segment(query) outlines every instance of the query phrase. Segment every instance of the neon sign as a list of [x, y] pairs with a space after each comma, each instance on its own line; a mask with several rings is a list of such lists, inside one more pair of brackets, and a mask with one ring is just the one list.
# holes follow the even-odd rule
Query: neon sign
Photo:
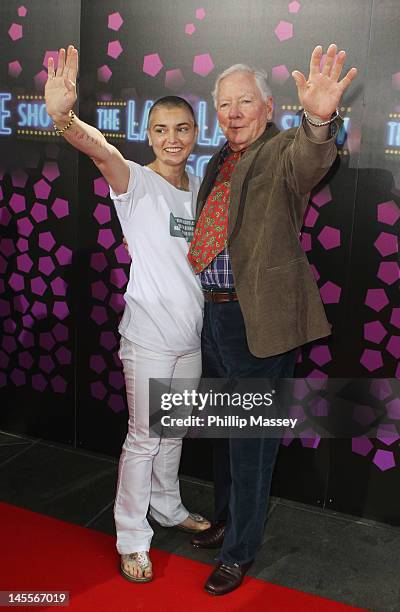
[[22, 102], [17, 107], [17, 113], [19, 117], [19, 120], [17, 124], [20, 127], [26, 127], [46, 129], [53, 126], [53, 122], [47, 113], [45, 103], [29, 102]]
[[[147, 140], [147, 127], [149, 111], [154, 101], [147, 98], [140, 109], [136, 100], [104, 102], [97, 102], [96, 119], [96, 127], [108, 136], [121, 137], [129, 141], [143, 142]], [[41, 136], [53, 135], [51, 118], [47, 114], [44, 100], [42, 96], [17, 96], [20, 101], [16, 106], [17, 122], [18, 127], [42, 131]], [[199, 130], [197, 145], [201, 147], [218, 148], [223, 144], [225, 138], [217, 120], [215, 111], [212, 106], [211, 112], [207, 101], [202, 100], [198, 102], [197, 119]], [[10, 135], [13, 131], [12, 127], [6, 122], [11, 118], [12, 114], [8, 107], [12, 105], [12, 93], [0, 93], [0, 135]], [[286, 130], [299, 125], [301, 119], [299, 114], [284, 112], [277, 121], [281, 129]], [[400, 146], [400, 123], [392, 121], [388, 123], [388, 144], [392, 146]], [[344, 117], [343, 135], [348, 131], [350, 117]], [[295, 106], [282, 106], [282, 110], [296, 110], [300, 108]], [[18, 134], [25, 133], [19, 129]], [[49, 129], [48, 133], [42, 132]]]
[[199, 134], [197, 144], [201, 146], [214, 147], [220, 147], [225, 141], [225, 137], [216, 118], [215, 111], [213, 120], [214, 124], [212, 131], [212, 136], [205, 136], [209, 128], [207, 124], [208, 120], [208, 105], [206, 101], [200, 101], [198, 105], [198, 118]]
[[120, 109], [116, 108], [109, 109], [99, 108], [97, 110], [97, 126], [100, 131], [111, 131], [118, 132], [120, 129]]
[[12, 133], [11, 128], [6, 125], [6, 120], [11, 116], [11, 112], [6, 108], [6, 104], [11, 98], [11, 93], [0, 93], [0, 135], [8, 135]]
[[[302, 111], [302, 107], [294, 105], [285, 105], [281, 107], [283, 111], [289, 110], [296, 111], [295, 114], [291, 113], [284, 112], [280, 119], [280, 128], [284, 131], [294, 127], [299, 127], [301, 120], [303, 114], [298, 111]], [[343, 124], [340, 129], [336, 138], [336, 142], [339, 147], [343, 146], [345, 142], [350, 126], [350, 117], [346, 116], [343, 119]], [[339, 110], [350, 112], [351, 108], [344, 109], [344, 107]]]
[[[142, 112], [142, 116], [139, 128], [139, 123], [136, 119], [136, 102], [133, 100], [129, 100], [127, 104], [128, 111], [127, 114], [127, 140], [134, 141], [145, 141], [147, 137], [146, 130], [147, 128], [148, 116], [150, 109], [154, 102], [153, 100], [146, 100], [144, 104]], [[139, 130], [137, 131], [138, 126]]]
[[[147, 127], [149, 111], [154, 101], [150, 99], [146, 99], [141, 105], [137, 100], [115, 101], [97, 101], [95, 126], [108, 138], [123, 139], [129, 142], [141, 143], [147, 140]], [[13, 102], [11, 93], [0, 93], [0, 136], [10, 136], [13, 132], [12, 122], [13, 108], [17, 118], [16, 125], [17, 136], [29, 136], [52, 137], [57, 136], [52, 128], [52, 120], [47, 114], [43, 96], [33, 95], [18, 95], [16, 106]], [[225, 139], [218, 122], [215, 110], [206, 100], [200, 100], [197, 107], [197, 119], [199, 131], [197, 143], [198, 147], [218, 148], [222, 145]], [[299, 125], [301, 120], [299, 112], [300, 106], [281, 106], [281, 114], [277, 118], [277, 123], [283, 131]], [[387, 145], [400, 147], [400, 122], [390, 121], [388, 124]], [[343, 146], [350, 124], [350, 118], [345, 116], [343, 125], [337, 137], [337, 143]], [[211, 156], [202, 154], [195, 163], [196, 172], [206, 164]]]
[[386, 139], [387, 146], [394, 147], [400, 147], [400, 121], [388, 121], [387, 124], [387, 141]]
[[[139, 110], [136, 101], [130, 99], [127, 103], [126, 130], [126, 136], [127, 140], [132, 141], [143, 142], [147, 140], [147, 131], [148, 116], [150, 109], [154, 102], [153, 100], [146, 100], [139, 116]], [[214, 123], [211, 136], [206, 136], [209, 129], [208, 122], [209, 122], [208, 107], [207, 101], [200, 101], [198, 105], [197, 120], [199, 131], [197, 145], [207, 147], [220, 147], [225, 140], [224, 136], [215, 117], [212, 119]], [[112, 113], [111, 109], [105, 109], [105, 112]]]
[[389, 119], [386, 123], [386, 133], [385, 137], [386, 147], [385, 152], [387, 155], [391, 155], [400, 156], [400, 112], [393, 112], [388, 114], [388, 119]]

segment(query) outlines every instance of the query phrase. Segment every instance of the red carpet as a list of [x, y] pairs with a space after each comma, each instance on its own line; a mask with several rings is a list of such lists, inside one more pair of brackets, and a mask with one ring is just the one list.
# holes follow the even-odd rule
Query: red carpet
[[[175, 555], [153, 549], [152, 557], [156, 578], [152, 583], [134, 585], [121, 578], [117, 570], [118, 557], [114, 547], [114, 539], [110, 536], [2, 503], [0, 503], [0, 515], [1, 527], [0, 590], [70, 591], [70, 606], [56, 609], [87, 612], [131, 612], [135, 611], [152, 612], [165, 611], [182, 612], [235, 611], [302, 612], [348, 612], [361, 609], [347, 606], [301, 592], [268, 583], [261, 580], [246, 578], [243, 586], [235, 592], [223, 597], [212, 597], [202, 591], [203, 584], [210, 571], [210, 566]], [[30, 608], [24, 606], [15, 609], [44, 610], [43, 606]]]

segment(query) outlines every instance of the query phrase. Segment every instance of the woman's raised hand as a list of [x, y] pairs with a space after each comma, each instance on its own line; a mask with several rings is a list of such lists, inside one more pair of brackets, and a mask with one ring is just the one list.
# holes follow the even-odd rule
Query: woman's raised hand
[[76, 81], [78, 70], [78, 51], [71, 44], [66, 51], [61, 47], [58, 56], [58, 66], [55, 72], [54, 61], [51, 56], [48, 61], [48, 78], [45, 87], [46, 112], [52, 117], [63, 116], [67, 115], [72, 108], [77, 98], [76, 89]]

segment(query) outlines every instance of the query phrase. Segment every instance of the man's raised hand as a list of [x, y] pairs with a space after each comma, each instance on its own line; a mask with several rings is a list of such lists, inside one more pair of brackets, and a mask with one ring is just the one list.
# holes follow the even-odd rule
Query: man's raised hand
[[321, 71], [320, 66], [323, 54], [323, 50], [321, 46], [316, 46], [312, 53], [310, 63], [310, 71], [308, 81], [301, 72], [296, 70], [291, 73], [296, 83], [301, 106], [311, 115], [322, 120], [329, 120], [331, 116], [339, 105], [342, 96], [344, 92], [357, 75], [357, 68], [351, 68], [344, 77], [339, 81], [340, 74], [341, 74], [346, 57], [346, 53], [342, 50], [337, 55], [337, 48], [335, 44], [331, 44], [328, 48], [325, 63]]

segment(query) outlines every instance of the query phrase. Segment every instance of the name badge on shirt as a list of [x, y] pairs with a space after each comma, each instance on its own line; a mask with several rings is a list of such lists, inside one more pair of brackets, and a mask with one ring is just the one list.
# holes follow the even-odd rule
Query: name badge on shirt
[[185, 238], [189, 244], [192, 240], [194, 231], [195, 221], [191, 219], [185, 219], [180, 217], [176, 217], [170, 212], [170, 236], [175, 237]]

